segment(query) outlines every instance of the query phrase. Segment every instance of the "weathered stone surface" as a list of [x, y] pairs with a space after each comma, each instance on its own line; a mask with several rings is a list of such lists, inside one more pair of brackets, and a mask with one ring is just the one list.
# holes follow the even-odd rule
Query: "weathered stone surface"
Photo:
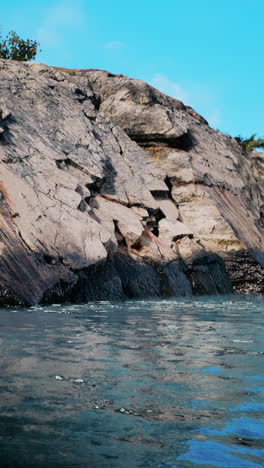
[[[194, 294], [224, 293], [231, 290], [229, 275], [235, 290], [239, 292], [263, 292], [264, 244], [264, 153], [245, 154], [236, 141], [210, 128], [205, 120], [189, 107], [140, 81], [98, 70], [76, 70], [70, 73], [40, 64], [0, 60], [0, 298], [3, 304], [94, 300], [101, 299], [123, 299], [127, 297], [152, 297]], [[247, 269], [250, 265], [250, 279]]]
[[199, 238], [191, 238], [186, 236], [181, 238], [175, 242], [175, 246], [179, 255], [182, 259], [187, 259], [195, 257], [199, 254], [205, 253], [204, 252], [204, 248], [201, 244], [199, 240]]
[[168, 199], [163, 199], [165, 200], [161, 200], [157, 201], [157, 204], [165, 216], [167, 220], [175, 221], [178, 219], [179, 215], [179, 211], [173, 201]]
[[193, 237], [193, 231], [187, 226], [183, 223], [179, 221], [173, 221], [165, 218], [160, 221], [159, 222], [159, 233], [160, 237], [170, 243], [179, 239], [186, 236], [189, 237]]
[[[94, 212], [98, 218], [102, 221], [106, 222], [109, 230], [111, 230], [112, 236], [112, 240], [114, 241], [113, 235], [115, 234], [115, 228], [118, 228], [126, 243], [130, 245], [137, 241], [141, 235], [143, 231], [143, 225], [140, 217], [136, 214], [134, 210], [114, 201], [111, 201], [99, 195], [92, 199], [89, 204], [93, 208], [95, 208]], [[110, 224], [108, 224], [112, 222], [112, 226], [110, 228]]]
[[143, 218], [147, 219], [149, 216], [148, 211], [146, 209], [135, 206], [133, 207], [132, 208], [132, 209], [139, 217], [145, 219]]
[[194, 235], [199, 238], [206, 250], [214, 252], [220, 252], [243, 249], [244, 245], [241, 240], [239, 240], [231, 226], [221, 214], [216, 203], [202, 185], [196, 184], [190, 184], [186, 185], [177, 185], [173, 187], [172, 192], [173, 198], [180, 207], [181, 218], [192, 230]]
[[[169, 179], [173, 198], [180, 209], [181, 218], [185, 222], [192, 220], [190, 226], [199, 236], [203, 236], [205, 247], [219, 252], [223, 251], [240, 250], [246, 240], [246, 245], [251, 244], [253, 250], [259, 250], [263, 251], [264, 245], [263, 229], [254, 228], [260, 212], [259, 192], [263, 193], [264, 189], [256, 184], [256, 174], [252, 176], [252, 168], [253, 158], [249, 158], [243, 152], [235, 140], [220, 133], [210, 128], [204, 120], [190, 108], [175, 100], [144, 84], [139, 84], [135, 81], [122, 76], [116, 76], [107, 81], [107, 73], [96, 71], [85, 72], [89, 77], [90, 84], [95, 91], [100, 93], [102, 101], [101, 106], [103, 115], [122, 127], [125, 131], [143, 146], [152, 154], [153, 159], [161, 174]], [[174, 117], [170, 120], [172, 129], [169, 133], [174, 132], [174, 138], [170, 138], [161, 125], [157, 133], [152, 132], [152, 121], [148, 122], [138, 130], [138, 137], [135, 128], [132, 122], [133, 133], [128, 130], [129, 124], [129, 110], [135, 106], [150, 107], [150, 103], [155, 104], [155, 119], [161, 119], [166, 108], [169, 120], [172, 111]], [[118, 113], [118, 104], [126, 91], [128, 99], [122, 102], [126, 107], [126, 113], [122, 110]], [[249, 217], [246, 231], [241, 225]], [[232, 196], [236, 198], [227, 206], [227, 202]], [[183, 130], [179, 139], [179, 132], [179, 124]], [[226, 230], [226, 239], [221, 238]], [[136, 86], [138, 91], [133, 91]]]

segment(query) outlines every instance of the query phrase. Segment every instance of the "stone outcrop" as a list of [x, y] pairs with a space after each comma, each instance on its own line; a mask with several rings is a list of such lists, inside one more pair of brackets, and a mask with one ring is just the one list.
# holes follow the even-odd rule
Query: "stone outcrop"
[[196, 294], [218, 294], [232, 292], [264, 292], [264, 153], [245, 154], [236, 141], [210, 128], [205, 120], [192, 109], [143, 82], [97, 70], [62, 70], [35, 63], [22, 63], [0, 60], [0, 299], [2, 304], [99, 300], [118, 300], [128, 298], [169, 297]]

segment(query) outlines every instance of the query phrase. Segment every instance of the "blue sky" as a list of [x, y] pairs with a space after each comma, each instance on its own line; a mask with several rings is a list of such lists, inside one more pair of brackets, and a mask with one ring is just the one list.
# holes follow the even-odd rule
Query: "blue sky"
[[99, 68], [141, 79], [190, 105], [207, 119], [212, 126], [230, 134], [248, 136], [253, 133], [264, 137], [264, 36], [263, 32], [264, 0], [167, 0], [163, 1], [149, 0], [135, 0], [131, 2], [123, 0], [13, 0], [9, 3], [2, 0], [0, 22], [3, 34], [13, 29], [24, 38], [37, 39], [41, 44], [42, 52], [38, 54], [37, 61], [52, 65], [73, 68]]

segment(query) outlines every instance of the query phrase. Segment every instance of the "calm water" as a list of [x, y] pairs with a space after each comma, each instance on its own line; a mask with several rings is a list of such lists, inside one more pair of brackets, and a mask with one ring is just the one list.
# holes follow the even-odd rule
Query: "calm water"
[[0, 309], [0, 464], [1, 468], [40, 468], [61, 467], [136, 468], [211, 467], [258, 468], [264, 466], [264, 362], [264, 297], [231, 297], [227, 297], [154, 301], [137, 301], [115, 304], [104, 302], [85, 305], [36, 307], [28, 309]]

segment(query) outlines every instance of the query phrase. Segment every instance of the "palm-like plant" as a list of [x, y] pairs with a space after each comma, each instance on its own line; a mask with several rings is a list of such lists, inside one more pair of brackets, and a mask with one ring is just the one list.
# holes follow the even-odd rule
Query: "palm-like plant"
[[260, 138], [256, 138], [256, 134], [254, 134], [250, 136], [250, 138], [245, 139], [240, 136], [235, 137], [235, 140], [243, 147], [245, 151], [249, 153], [253, 151], [255, 149], [264, 149], [264, 139]]

